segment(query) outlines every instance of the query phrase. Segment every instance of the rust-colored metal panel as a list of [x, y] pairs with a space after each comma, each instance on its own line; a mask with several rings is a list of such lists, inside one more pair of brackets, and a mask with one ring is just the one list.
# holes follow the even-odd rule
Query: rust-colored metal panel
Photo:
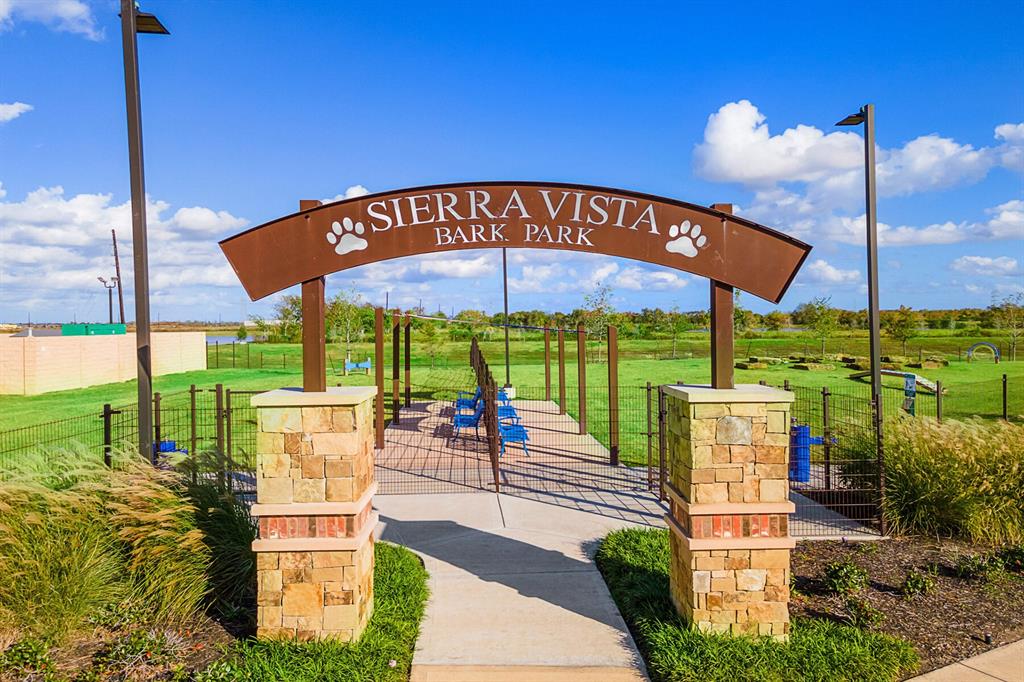
[[255, 300], [302, 282], [355, 266], [411, 255], [490, 247], [559, 249], [624, 257], [706, 276], [778, 303], [810, 250], [809, 245], [757, 223], [708, 208], [666, 198], [617, 189], [557, 183], [487, 182], [429, 186], [382, 193], [332, 203], [271, 221], [220, 242], [221, 247], [249, 295]]
[[711, 384], [713, 388], [726, 389], [734, 388], [734, 290], [732, 286], [713, 280], [710, 284], [711, 297]]

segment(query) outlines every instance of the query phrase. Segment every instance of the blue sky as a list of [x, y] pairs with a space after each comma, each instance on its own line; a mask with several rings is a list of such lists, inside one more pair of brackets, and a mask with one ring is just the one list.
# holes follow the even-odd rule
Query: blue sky
[[[273, 298], [249, 303], [215, 244], [222, 237], [296, 210], [298, 200], [445, 182], [508, 179], [566, 181], [632, 189], [700, 203], [733, 202], [744, 215], [800, 237], [816, 249], [780, 307], [787, 310], [819, 294], [846, 308], [864, 306], [862, 155], [859, 131], [832, 126], [867, 100], [877, 104], [883, 307], [979, 306], [1022, 289], [1024, 256], [1024, 7], [1019, 3], [869, 3], [860, 9], [839, 3], [519, 3], [505, 7], [471, 3], [206, 2], [146, 0], [141, 9], [158, 14], [173, 35], [140, 37], [154, 318], [230, 320], [267, 311]], [[0, 8], [0, 320], [98, 320], [106, 315], [105, 293], [95, 277], [110, 276], [109, 229], [117, 228], [130, 281], [127, 153], [117, 3], [112, 0], [6, 0]], [[510, 255], [513, 308], [572, 308], [598, 283], [610, 284], [617, 307], [705, 308], [708, 286], [699, 278], [605, 257], [555, 252], [514, 252]], [[400, 304], [496, 310], [500, 304], [500, 262], [498, 252], [465, 252], [368, 266], [329, 277], [329, 290], [353, 285], [370, 301], [383, 303], [385, 290]], [[761, 312], [775, 307], [747, 295], [743, 303]]]

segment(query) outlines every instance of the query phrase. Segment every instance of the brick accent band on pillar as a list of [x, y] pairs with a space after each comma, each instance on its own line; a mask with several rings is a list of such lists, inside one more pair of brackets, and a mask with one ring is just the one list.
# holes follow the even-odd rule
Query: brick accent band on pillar
[[252, 547], [257, 556], [257, 636], [306, 640], [330, 638], [348, 642], [360, 637], [373, 611], [374, 529], [379, 519], [371, 504], [377, 487], [374, 481], [374, 403], [377, 387], [340, 387], [321, 392], [303, 392], [296, 389], [281, 389], [254, 396], [251, 401], [257, 412], [257, 499], [251, 512], [258, 520], [259, 534]]
[[763, 635], [782, 640], [789, 636], [790, 553], [796, 542], [788, 534], [788, 517], [796, 508], [789, 500], [788, 466], [790, 406], [794, 399], [793, 393], [757, 385], [740, 385], [733, 389], [714, 389], [702, 386], [665, 386], [668, 416], [668, 521], [671, 550], [670, 583], [672, 601], [681, 615], [700, 631]]

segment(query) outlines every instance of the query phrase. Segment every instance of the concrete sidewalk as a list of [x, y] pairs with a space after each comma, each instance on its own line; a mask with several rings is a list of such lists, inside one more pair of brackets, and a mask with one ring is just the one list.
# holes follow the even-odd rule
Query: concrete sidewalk
[[[384, 527], [378, 537], [410, 548], [422, 556], [430, 575], [431, 596], [413, 660], [412, 681], [459, 680], [516, 682], [526, 680], [542, 682], [562, 680], [633, 682], [647, 679], [641, 657], [592, 559], [598, 540], [613, 529], [634, 525], [624, 520], [527, 499], [487, 493], [435, 495], [380, 495], [374, 499]], [[648, 523], [661, 525], [660, 518], [652, 514]]]
[[1024, 639], [973, 657], [930, 672], [911, 679], [915, 682], [1024, 682]]

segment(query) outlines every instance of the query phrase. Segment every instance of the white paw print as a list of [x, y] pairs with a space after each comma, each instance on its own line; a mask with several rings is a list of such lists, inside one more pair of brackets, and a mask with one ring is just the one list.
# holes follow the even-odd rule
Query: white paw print
[[698, 250], [704, 247], [707, 242], [707, 237], [701, 234], [701, 225], [695, 225], [691, 227], [691, 223], [687, 220], [678, 225], [671, 225], [669, 229], [669, 235], [671, 239], [666, 245], [666, 251], [677, 253], [690, 258], [694, 257], [698, 254]]
[[361, 221], [354, 223], [350, 217], [344, 217], [341, 223], [335, 221], [332, 225], [332, 231], [326, 234], [326, 238], [329, 243], [335, 245], [334, 250], [339, 255], [343, 255], [353, 251], [366, 249], [368, 245], [367, 241], [358, 235], [362, 235], [366, 231]]

